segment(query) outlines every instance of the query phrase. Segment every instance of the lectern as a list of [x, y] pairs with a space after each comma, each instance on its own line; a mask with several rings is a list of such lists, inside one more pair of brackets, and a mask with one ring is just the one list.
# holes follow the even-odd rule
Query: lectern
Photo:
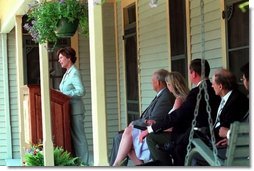
[[[52, 138], [54, 146], [62, 147], [69, 152], [72, 153], [71, 132], [70, 97], [67, 96], [58, 91], [51, 89], [50, 92], [51, 110], [51, 114]], [[26, 143], [30, 143], [37, 144], [43, 141], [42, 124], [41, 100], [40, 86], [38, 85], [27, 85], [23, 87], [23, 95], [24, 121], [25, 139]]]

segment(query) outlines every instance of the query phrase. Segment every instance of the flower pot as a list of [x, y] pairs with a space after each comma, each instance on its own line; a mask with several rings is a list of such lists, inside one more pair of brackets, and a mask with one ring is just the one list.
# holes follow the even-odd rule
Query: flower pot
[[56, 36], [58, 37], [65, 38], [72, 37], [75, 33], [78, 27], [79, 21], [80, 20], [75, 20], [72, 22], [70, 22], [66, 19], [64, 18], [60, 20], [57, 25], [57, 29], [55, 31]]

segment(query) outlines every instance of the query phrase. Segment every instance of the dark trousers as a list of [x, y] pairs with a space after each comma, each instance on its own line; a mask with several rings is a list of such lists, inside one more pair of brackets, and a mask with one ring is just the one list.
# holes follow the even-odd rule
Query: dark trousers
[[186, 147], [187, 149], [187, 145], [185, 144], [178, 143], [180, 144], [175, 144], [175, 146], [172, 151], [172, 155], [174, 162], [174, 166], [184, 166], [185, 158], [187, 152]]
[[172, 165], [172, 161], [169, 153], [158, 148], [158, 146], [163, 147], [165, 143], [169, 143], [171, 139], [171, 134], [167, 132], [162, 132], [164, 133], [159, 133], [155, 134], [155, 133], [148, 134], [147, 138], [147, 142], [149, 150], [150, 150], [151, 156], [154, 161], [159, 161], [159, 165], [163, 166], [167, 166]]
[[[121, 131], [119, 131], [115, 136], [113, 140], [113, 143], [110, 156], [109, 159], [109, 163], [111, 167], [113, 165], [117, 155], [118, 151], [122, 136], [123, 132]], [[124, 166], [127, 166], [128, 162], [128, 158], [127, 156], [125, 161], [124, 159], [124, 162], [120, 165]]]
[[89, 154], [88, 145], [85, 132], [84, 125], [84, 115], [82, 114], [78, 115], [72, 115], [72, 124], [71, 133], [72, 141], [74, 149], [75, 155], [76, 156], [80, 158], [84, 164], [89, 164]]

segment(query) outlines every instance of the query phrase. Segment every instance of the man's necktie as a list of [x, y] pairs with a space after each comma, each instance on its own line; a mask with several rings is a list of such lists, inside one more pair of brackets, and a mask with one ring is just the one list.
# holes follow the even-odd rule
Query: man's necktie
[[218, 125], [219, 127], [220, 119], [220, 115], [223, 108], [225, 104], [225, 100], [223, 99], [222, 99], [219, 106], [216, 119], [214, 126], [215, 129]]
[[150, 117], [149, 116], [147, 113], [149, 109], [153, 106], [153, 104], [157, 98], [157, 94], [152, 101], [142, 114], [141, 117], [142, 118]]

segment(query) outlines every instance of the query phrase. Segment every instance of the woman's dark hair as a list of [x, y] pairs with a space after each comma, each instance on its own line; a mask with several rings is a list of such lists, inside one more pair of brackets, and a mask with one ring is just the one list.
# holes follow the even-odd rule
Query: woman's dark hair
[[[202, 72], [201, 74], [201, 63], [202, 65], [201, 61], [202, 63], [201, 59], [195, 59], [191, 61], [189, 68], [191, 71], [194, 71], [201, 76]], [[208, 61], [204, 59], [205, 63], [205, 77], [209, 77], [210, 71], [210, 67]]]
[[247, 63], [240, 68], [241, 71], [244, 75], [247, 81], [249, 81], [249, 62]]
[[74, 65], [74, 63], [75, 63], [77, 58], [76, 57], [76, 53], [74, 49], [70, 47], [64, 47], [66, 48], [62, 48], [57, 51], [57, 55], [59, 58], [60, 53], [61, 54], [67, 58], [71, 58], [70, 59]]

